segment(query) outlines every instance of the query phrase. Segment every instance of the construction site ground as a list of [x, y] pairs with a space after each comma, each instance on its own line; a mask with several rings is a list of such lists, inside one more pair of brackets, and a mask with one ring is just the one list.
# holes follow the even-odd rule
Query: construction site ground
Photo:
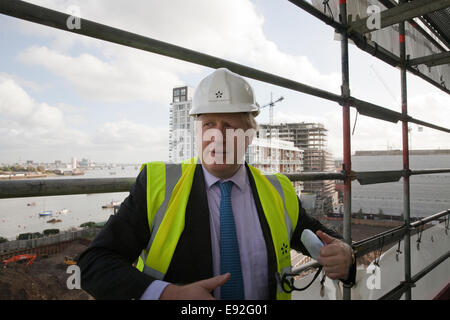
[[[58, 253], [49, 255], [38, 255], [35, 261], [30, 266], [26, 266], [27, 261], [18, 261], [5, 265], [0, 265], [0, 300], [90, 300], [95, 299], [81, 289], [68, 289], [67, 284], [67, 278], [73, 274], [66, 273], [68, 266], [65, 262], [65, 257], [77, 257], [81, 252], [87, 248], [88, 242], [84, 241], [73, 241], [71, 244]], [[360, 224], [354, 223], [352, 226], [352, 237], [356, 240], [360, 240], [394, 227], [388, 224], [384, 226], [380, 225]], [[339, 228], [335, 228], [340, 232]]]
[[56, 254], [48, 255], [38, 255], [36, 259], [31, 265], [27, 267], [27, 260], [23, 260], [10, 263], [5, 266], [0, 265], [0, 300], [87, 300], [94, 299], [82, 289], [68, 289], [67, 284], [67, 280], [72, 274], [67, 273], [67, 269], [70, 265], [65, 264], [65, 257], [75, 257], [83, 251], [88, 246], [78, 241], [73, 241], [70, 245], [60, 252]]

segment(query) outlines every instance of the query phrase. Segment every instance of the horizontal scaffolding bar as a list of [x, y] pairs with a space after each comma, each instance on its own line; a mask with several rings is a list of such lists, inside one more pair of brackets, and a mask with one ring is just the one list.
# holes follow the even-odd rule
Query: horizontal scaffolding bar
[[[354, 243], [353, 248], [355, 253], [355, 257], [359, 257], [388, 245], [402, 240], [406, 232], [406, 226], [401, 226], [396, 228], [389, 230], [368, 238]], [[412, 229], [418, 228], [424, 224], [437, 220], [445, 216], [450, 214], [450, 209], [431, 215], [418, 221], [414, 222], [410, 225]]]
[[[76, 179], [34, 179], [12, 180], [0, 180], [0, 199], [26, 197], [49, 196], [80, 194], [109, 193], [114, 192], [128, 192], [136, 178], [102, 178], [80, 179]], [[398, 181], [399, 177], [404, 176], [404, 171], [370, 171], [368, 172], [352, 172], [352, 179], [357, 179], [361, 185]], [[284, 173], [292, 181], [340, 180], [344, 180], [346, 175], [342, 172], [305, 172], [301, 173]], [[410, 175], [415, 175], [445, 173], [450, 173], [450, 169], [432, 169], [428, 170], [422, 170], [410, 171]]]
[[395, 123], [402, 119], [402, 114], [400, 113], [386, 108], [380, 107], [374, 104], [354, 98], [353, 97], [349, 99], [350, 105], [356, 108], [360, 114], [378, 119]]
[[403, 294], [407, 291], [409, 287], [413, 287], [415, 283], [423, 277], [430, 272], [440, 264], [450, 257], [450, 250], [444, 254], [411, 278], [411, 283], [402, 282], [397, 286], [386, 294], [379, 298], [379, 300], [399, 300]]
[[416, 170], [412, 170], [410, 173], [410, 175], [420, 175], [431, 174], [446, 173], [450, 173], [450, 169], [446, 169], [442, 168], [444, 169], [432, 169]]
[[305, 172], [303, 173], [282, 173], [286, 176], [292, 181], [302, 181], [323, 180], [344, 180], [345, 178], [345, 174], [343, 173], [325, 172]]
[[128, 192], [137, 178], [96, 178], [94, 179], [34, 179], [14, 180], [0, 181], [0, 199], [9, 198], [48, 196], [66, 195], [79, 194], [109, 193], [114, 192]]
[[[381, 29], [385, 28], [392, 25], [417, 17], [439, 10], [446, 8], [450, 6], [450, 0], [416, 0], [416, 1], [404, 3], [392, 8], [385, 10], [380, 13], [380, 25]], [[349, 31], [364, 34], [375, 30], [369, 28], [367, 22], [370, 17], [366, 17], [349, 24]]]
[[432, 221], [440, 219], [440, 218], [450, 214], [450, 209], [445, 210], [447, 211], [443, 211], [427, 217], [421, 219], [410, 224], [412, 228], [417, 228], [423, 225]]
[[[34, 179], [12, 180], [0, 180], [0, 199], [11, 198], [64, 195], [79, 194], [109, 193], [114, 192], [128, 192], [136, 178], [93, 178], [89, 179]], [[285, 175], [292, 181], [330, 180], [344, 180], [344, 174], [331, 172], [309, 172], [305, 173], [289, 173]]]
[[[339, 103], [341, 106], [348, 102], [353, 107], [357, 108], [361, 114], [392, 122], [398, 122], [401, 118], [401, 114], [386, 108], [352, 97], [347, 101], [342, 96], [298, 82], [219, 58], [167, 43], [94, 22], [86, 19], [81, 19], [81, 29], [68, 29], [66, 23], [70, 15], [21, 1], [11, 0], [2, 0], [0, 4], [0, 13], [55, 28], [134, 48], [213, 68], [225, 67], [243, 76], [314, 96]], [[421, 121], [421, 125], [443, 131], [450, 132], [450, 130]]]
[[364, 240], [354, 243], [353, 246], [355, 257], [360, 257], [364, 255], [380, 248], [388, 245], [402, 240], [405, 234], [406, 230], [405, 226], [402, 226], [386, 231]]
[[422, 64], [428, 65], [426, 66], [430, 67], [445, 64], [450, 64], [450, 51], [446, 52], [444, 52], [430, 55], [413, 59], [409, 60], [408, 63], [409, 66], [414, 66]]
[[337, 32], [345, 30], [345, 28], [340, 23], [335, 21], [335, 20], [316, 9], [313, 5], [309, 3], [304, 0], [289, 0], [289, 2], [293, 3], [293, 4], [307, 12], [313, 16], [334, 28]]
[[420, 120], [411, 117], [407, 117], [409, 122], [424, 126], [436, 130], [445, 132], [450, 133], [450, 129], [442, 127]]
[[[395, 170], [391, 171], [379, 171], [357, 172], [352, 172], [352, 179], [354, 180], [356, 179], [361, 185], [365, 185], [381, 183], [397, 182], [401, 177], [407, 176], [404, 170]], [[422, 170], [408, 170], [408, 176], [415, 175], [437, 174], [442, 173], [450, 173], [450, 169], [426, 169]]]
[[[372, 252], [390, 244], [403, 240], [404, 235], [406, 231], [405, 226], [402, 226], [383, 232], [369, 238], [353, 243], [352, 246], [356, 258], [360, 257], [368, 253]], [[450, 215], [450, 209], [434, 214], [415, 222], [411, 223], [411, 228], [415, 229], [429, 222], [437, 220], [446, 215]], [[308, 270], [319, 267], [321, 265], [316, 261], [314, 260], [309, 262], [292, 269], [292, 273], [297, 275]]]
[[320, 264], [316, 261], [314, 260], [300, 265], [297, 267], [293, 268], [291, 273], [294, 274], [301, 274], [301, 273], [309, 270], [312, 269], [320, 267]]

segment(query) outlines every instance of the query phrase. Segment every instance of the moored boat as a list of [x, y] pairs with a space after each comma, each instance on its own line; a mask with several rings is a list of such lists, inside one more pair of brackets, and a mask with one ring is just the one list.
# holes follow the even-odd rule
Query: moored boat
[[40, 216], [52, 216], [53, 214], [53, 212], [51, 211], [42, 211], [44, 212], [40, 212], [39, 215]]

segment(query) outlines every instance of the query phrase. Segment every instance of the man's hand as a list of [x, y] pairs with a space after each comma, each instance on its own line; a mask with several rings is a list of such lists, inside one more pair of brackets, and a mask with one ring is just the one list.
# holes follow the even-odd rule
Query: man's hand
[[344, 280], [348, 278], [350, 267], [353, 263], [353, 255], [352, 250], [350, 246], [344, 242], [329, 235], [319, 230], [316, 233], [321, 240], [325, 245], [320, 250], [320, 254], [317, 260], [323, 267], [324, 272], [329, 278], [334, 279], [342, 279]]
[[160, 296], [160, 300], [215, 300], [211, 293], [216, 288], [223, 285], [228, 281], [230, 277], [230, 273], [226, 273], [226, 274], [203, 280], [186, 285], [178, 286], [180, 285], [169, 284], [163, 291]]

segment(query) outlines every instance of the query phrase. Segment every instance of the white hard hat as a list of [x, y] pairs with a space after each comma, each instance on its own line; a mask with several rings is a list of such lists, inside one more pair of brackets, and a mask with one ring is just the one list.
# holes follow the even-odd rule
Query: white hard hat
[[193, 99], [192, 107], [189, 114], [194, 115], [209, 113], [228, 113], [251, 112], [256, 116], [259, 112], [259, 106], [255, 100], [253, 90], [249, 83], [243, 77], [224, 68], [219, 68], [202, 80], [196, 89]]

